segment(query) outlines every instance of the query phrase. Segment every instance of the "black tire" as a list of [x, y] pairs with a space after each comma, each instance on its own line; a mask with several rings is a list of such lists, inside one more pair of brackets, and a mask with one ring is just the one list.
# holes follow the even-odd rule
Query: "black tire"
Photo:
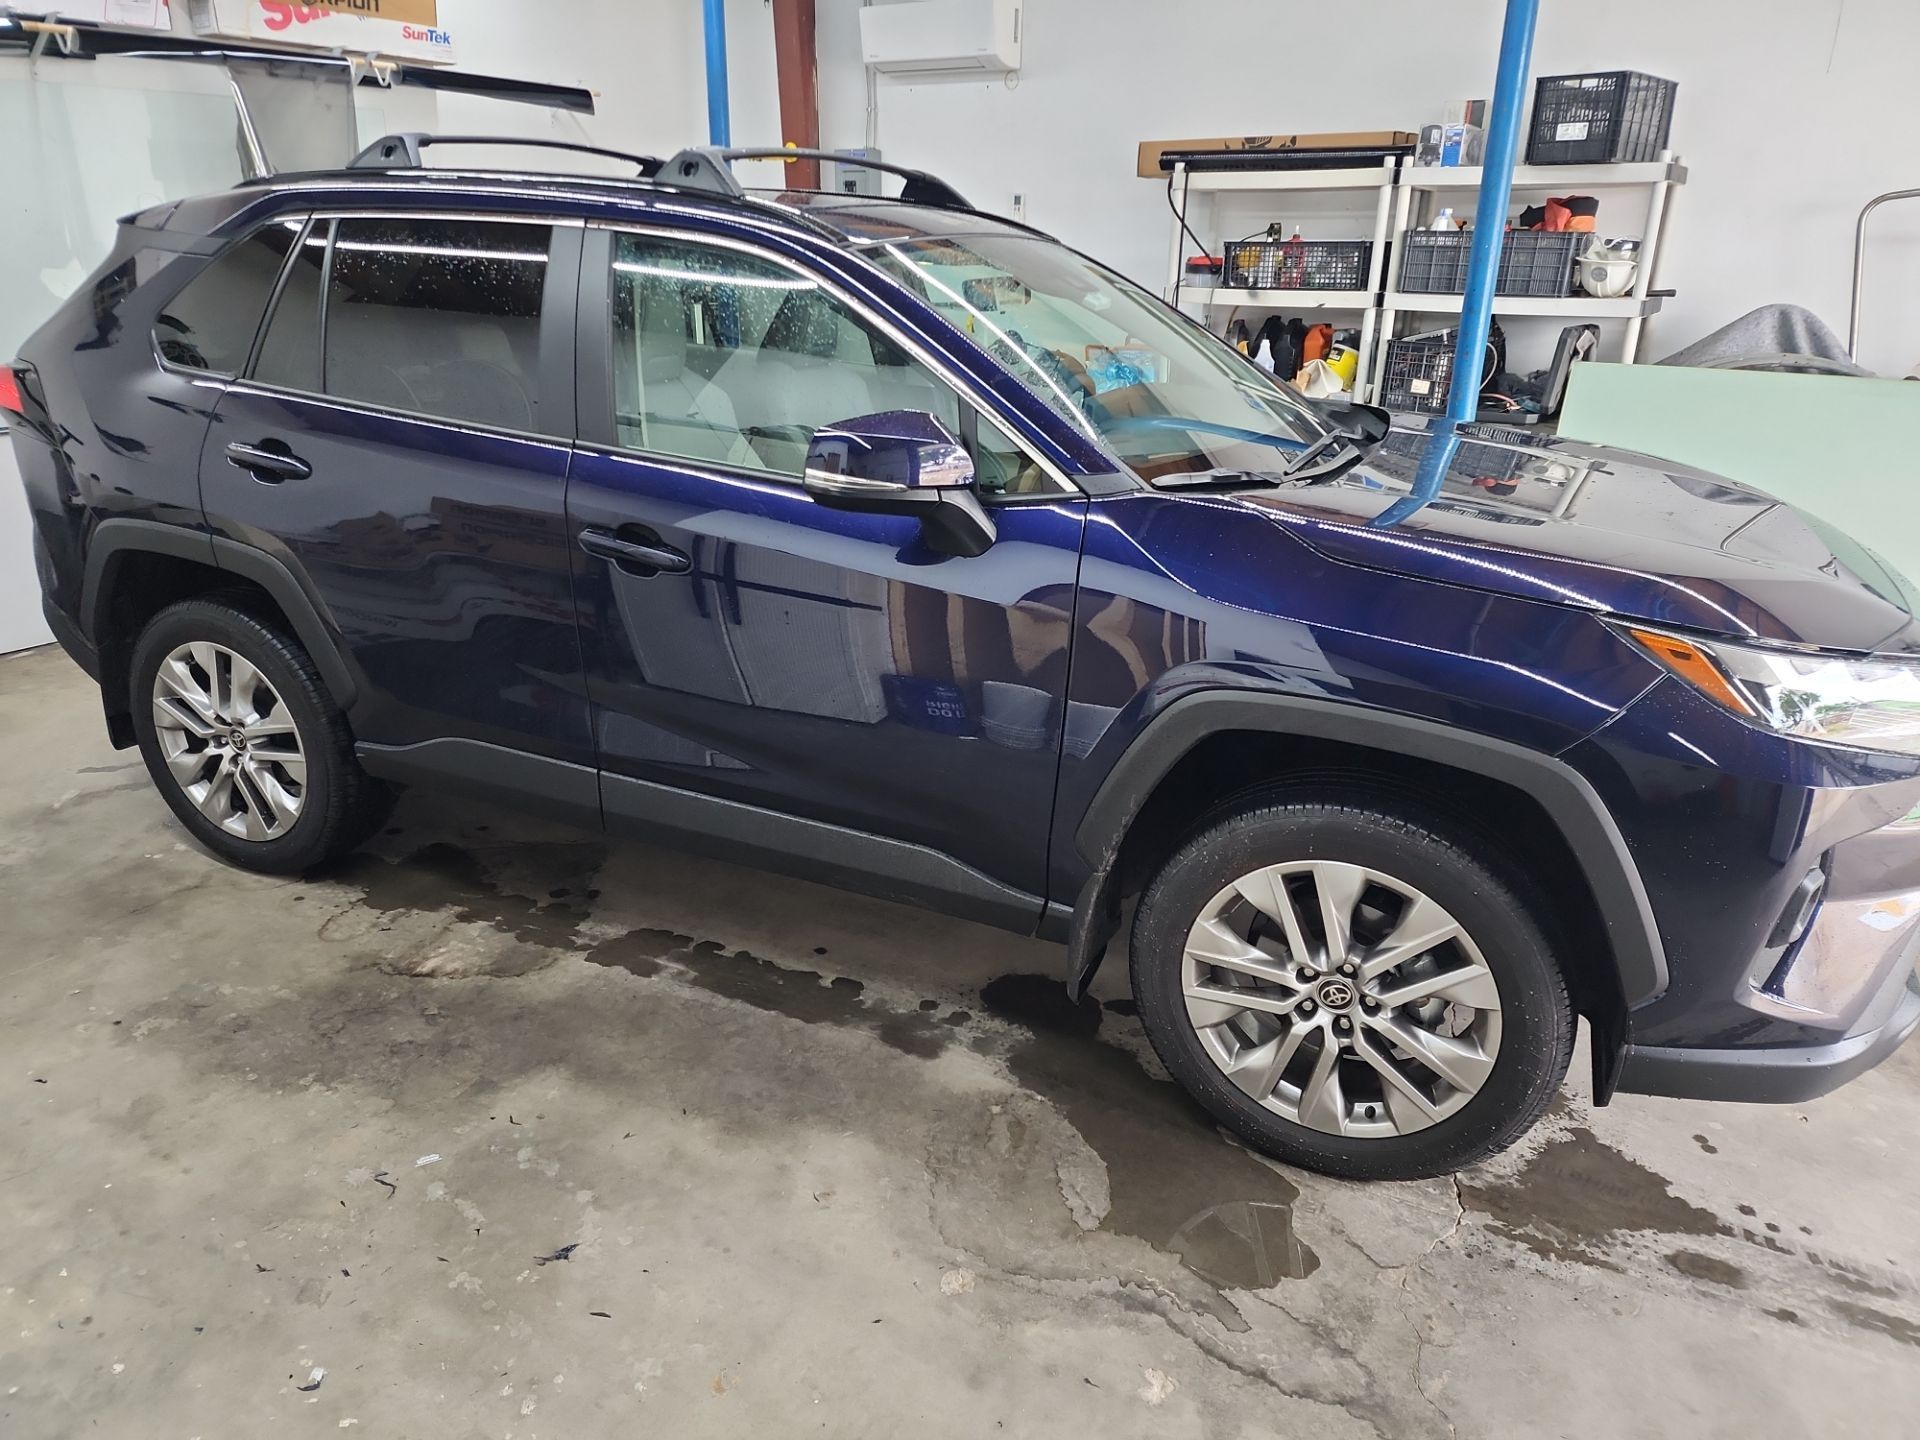
[[[1131, 979], [1142, 1022], [1161, 1061], [1177, 1081], [1217, 1120], [1261, 1152], [1307, 1169], [1352, 1179], [1409, 1179], [1449, 1173], [1507, 1148], [1538, 1121], [1566, 1075], [1576, 1023], [1565, 982], [1526, 896], [1533, 889], [1497, 849], [1487, 859], [1519, 882], [1510, 886], [1454, 837], [1471, 833], [1371, 796], [1357, 802], [1326, 795], [1284, 794], [1252, 799], [1213, 818], [1169, 859], [1147, 887], [1136, 910], [1131, 936]], [[1203, 1045], [1186, 1008], [1181, 969], [1189, 930], [1213, 896], [1238, 879], [1270, 865], [1304, 860], [1345, 861], [1405, 880], [1450, 912], [1476, 944], [1499, 989], [1501, 1034], [1492, 1069], [1465, 1106], [1421, 1131], [1355, 1138], [1310, 1127], [1273, 1111], [1230, 1082]]]
[[[181, 601], [161, 611], [147, 624], [134, 648], [130, 669], [131, 698], [137, 742], [154, 784], [179, 821], [205, 847], [236, 866], [268, 874], [298, 874], [352, 851], [377, 829], [390, 809], [391, 794], [358, 765], [347, 720], [328, 692], [307, 652], [270, 617], [253, 613], [243, 598], [220, 596]], [[201, 640], [224, 646], [256, 667], [277, 693], [296, 727], [307, 764], [299, 813], [282, 834], [254, 841], [229, 832], [203, 814], [171, 773], [161, 747], [152, 698], [159, 666], [180, 646]]]

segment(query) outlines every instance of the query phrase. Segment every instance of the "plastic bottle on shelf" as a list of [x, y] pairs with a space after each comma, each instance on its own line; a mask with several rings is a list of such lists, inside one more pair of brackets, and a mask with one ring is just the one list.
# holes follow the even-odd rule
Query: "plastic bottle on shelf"
[[1279, 287], [1285, 289], [1297, 289], [1305, 287], [1307, 246], [1297, 225], [1283, 248], [1283, 262], [1280, 273]]
[[1448, 232], [1457, 231], [1460, 227], [1450, 207], [1445, 207], [1427, 228], [1432, 232]]
[[1260, 341], [1258, 349], [1253, 358], [1255, 363], [1270, 373], [1274, 373], [1276, 369], [1276, 362], [1269, 339], [1263, 337]]

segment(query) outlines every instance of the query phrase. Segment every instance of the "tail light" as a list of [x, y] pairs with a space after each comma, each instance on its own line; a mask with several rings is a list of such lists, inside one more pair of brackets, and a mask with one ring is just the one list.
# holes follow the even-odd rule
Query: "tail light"
[[22, 417], [26, 414], [20, 367], [6, 365], [0, 367], [0, 412]]

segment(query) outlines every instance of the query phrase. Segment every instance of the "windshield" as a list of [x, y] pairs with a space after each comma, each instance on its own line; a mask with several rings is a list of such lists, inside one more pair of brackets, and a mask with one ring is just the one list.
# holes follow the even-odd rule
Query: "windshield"
[[1237, 351], [1181, 318], [1130, 282], [1057, 244], [1040, 238], [994, 234], [884, 243], [866, 252], [969, 335], [1044, 401], [1103, 442], [1144, 479], [1208, 472], [1276, 473], [1298, 452], [1329, 429], [1305, 404]]

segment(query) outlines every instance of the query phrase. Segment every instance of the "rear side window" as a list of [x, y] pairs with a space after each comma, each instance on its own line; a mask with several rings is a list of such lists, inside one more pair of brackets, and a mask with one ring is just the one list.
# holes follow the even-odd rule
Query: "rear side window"
[[320, 344], [321, 297], [330, 222], [316, 222], [301, 240], [299, 250], [288, 272], [263, 339], [254, 370], [254, 379], [268, 384], [309, 392], [322, 391]]
[[301, 230], [300, 221], [275, 222], [254, 231], [226, 251], [161, 310], [154, 325], [154, 339], [160, 355], [174, 366], [236, 376], [242, 372], [284, 260]]
[[540, 431], [540, 324], [552, 231], [549, 226], [512, 222], [395, 218], [339, 220], [336, 227], [324, 322], [324, 382], [326, 393], [345, 399], [442, 418], [522, 431]]

